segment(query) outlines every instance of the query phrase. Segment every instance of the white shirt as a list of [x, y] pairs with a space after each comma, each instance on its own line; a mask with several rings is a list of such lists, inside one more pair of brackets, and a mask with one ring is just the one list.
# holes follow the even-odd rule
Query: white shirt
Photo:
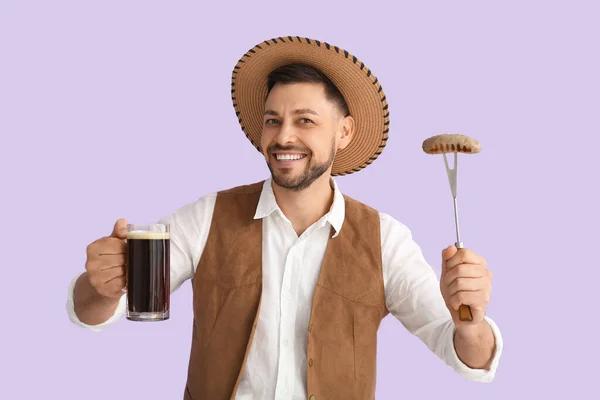
[[[237, 394], [236, 399], [284, 399], [295, 400], [306, 399], [306, 365], [307, 331], [313, 295], [332, 226], [335, 230], [334, 237], [343, 227], [345, 208], [344, 199], [335, 181], [331, 180], [334, 191], [334, 200], [329, 212], [298, 237], [289, 221], [278, 207], [273, 193], [271, 179], [266, 179], [254, 217], [263, 219], [263, 299], [254, 338]], [[387, 307], [391, 314], [402, 323], [407, 330], [418, 337], [439, 357], [461, 375], [473, 381], [490, 382], [495, 374], [503, 346], [500, 330], [491, 318], [485, 317], [492, 328], [496, 341], [496, 350], [490, 370], [472, 369], [461, 362], [456, 353], [453, 342], [454, 323], [441, 295], [438, 278], [426, 260], [407, 227], [387, 214], [380, 213], [383, 274]], [[171, 292], [175, 291], [188, 279], [192, 279], [207, 240], [217, 194], [213, 193], [181, 208], [160, 222], [171, 224]], [[123, 295], [113, 316], [104, 323], [93, 326], [82, 323], [74, 313], [72, 293], [77, 276], [70, 284], [67, 307], [70, 318], [77, 325], [98, 331], [120, 319], [126, 311], [126, 295]]]

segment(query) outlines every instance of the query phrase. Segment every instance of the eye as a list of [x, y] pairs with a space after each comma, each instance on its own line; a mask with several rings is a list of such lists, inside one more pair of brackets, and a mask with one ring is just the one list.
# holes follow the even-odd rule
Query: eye
[[279, 122], [275, 119], [267, 119], [265, 122], [265, 124], [275, 124]]
[[303, 124], [312, 124], [313, 122], [313, 121], [307, 118], [301, 118], [299, 121]]

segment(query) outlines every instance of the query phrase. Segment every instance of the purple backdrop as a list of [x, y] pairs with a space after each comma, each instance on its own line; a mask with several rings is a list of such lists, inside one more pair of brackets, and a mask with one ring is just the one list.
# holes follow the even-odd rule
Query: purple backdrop
[[466, 245], [486, 257], [495, 277], [489, 315], [497, 321], [504, 335], [505, 349], [493, 384], [470, 383], [453, 372], [390, 316], [380, 328], [377, 399], [424, 398], [498, 399], [560, 397], [597, 398], [597, 333], [592, 323], [597, 316], [598, 244], [598, 165], [592, 161], [599, 147], [600, 80], [598, 7], [591, 2], [505, 1], [493, 5], [486, 2], [369, 2], [358, 5], [320, 1], [286, 2], [212, 2], [209, 6], [190, 1], [2, 1], [0, 8], [0, 101], [3, 289], [0, 399], [180, 399], [185, 382], [191, 336], [191, 286], [188, 282], [172, 296], [172, 317], [167, 323], [139, 324], [123, 320], [99, 334], [76, 327], [68, 320], [65, 308], [68, 282], [84, 267], [86, 244], [110, 232], [115, 219], [123, 216], [134, 222], [152, 222], [206, 193], [266, 178], [266, 165], [239, 129], [230, 100], [230, 75], [235, 62], [249, 48], [266, 39], [288, 34], [312, 37], [346, 48], [367, 64], [379, 78], [390, 102], [391, 128], [389, 143], [382, 156], [366, 170], [337, 180], [343, 191], [407, 223], [438, 274], [441, 249], [454, 241], [452, 202], [441, 156], [426, 156], [419, 147], [426, 136], [453, 131], [480, 139], [483, 153], [461, 158], [458, 177], [462, 235]]

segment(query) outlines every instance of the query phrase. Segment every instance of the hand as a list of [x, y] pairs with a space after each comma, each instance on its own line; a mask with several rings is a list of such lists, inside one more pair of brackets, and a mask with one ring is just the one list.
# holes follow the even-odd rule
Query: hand
[[110, 236], [99, 239], [90, 244], [87, 248], [87, 258], [85, 266], [90, 284], [96, 290], [99, 295], [109, 299], [121, 298], [126, 287], [126, 267], [127, 247], [126, 243], [127, 227], [127, 221], [124, 219], [119, 219], [115, 224], [112, 232]]
[[[442, 295], [456, 325], [479, 325], [483, 320], [490, 297], [492, 273], [487, 268], [485, 259], [468, 249], [458, 249], [453, 245], [442, 251], [442, 273], [440, 281], [440, 288]], [[461, 304], [470, 306], [473, 317], [473, 321], [460, 321], [458, 310]]]

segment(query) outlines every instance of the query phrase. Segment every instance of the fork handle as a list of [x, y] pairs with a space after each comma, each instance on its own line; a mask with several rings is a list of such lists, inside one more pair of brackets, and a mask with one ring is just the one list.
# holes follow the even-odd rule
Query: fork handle
[[469, 322], [473, 320], [471, 309], [469, 305], [463, 305], [465, 304], [459, 306], [459, 320], [462, 321], [469, 321]]
[[[459, 320], [462, 321], [469, 321], [469, 322], [473, 320], [472, 312], [470, 307], [471, 306], [462, 304], [459, 308]], [[459, 241], [459, 242], [454, 243], [457, 248], [457, 249], [461, 249], [464, 247], [462, 242]]]

